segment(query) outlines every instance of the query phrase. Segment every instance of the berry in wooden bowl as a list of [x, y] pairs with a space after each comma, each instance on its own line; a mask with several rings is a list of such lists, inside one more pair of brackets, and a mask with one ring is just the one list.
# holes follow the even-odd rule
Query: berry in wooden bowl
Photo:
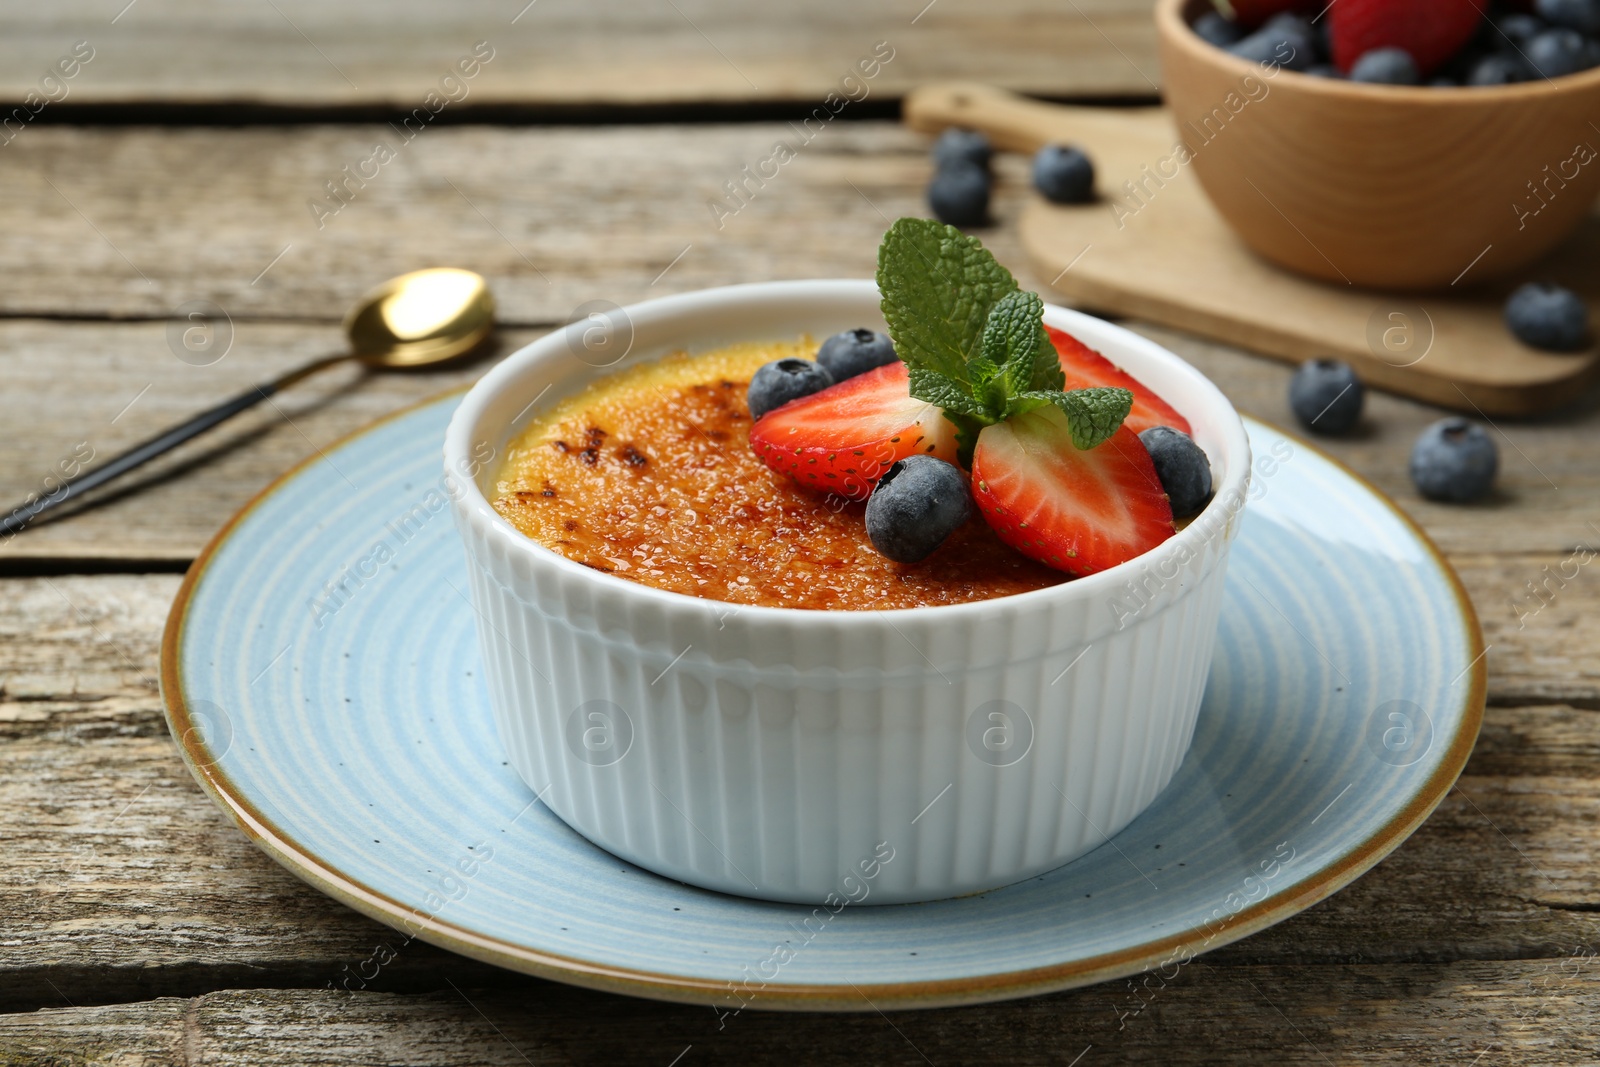
[[[1425, 290], [1500, 277], [1534, 262], [1563, 240], [1587, 217], [1600, 190], [1600, 138], [1589, 122], [1600, 110], [1600, 68], [1506, 84], [1461, 86], [1371, 84], [1301, 74], [1305, 41], [1249, 60], [1200, 36], [1193, 24], [1214, 8], [1210, 0], [1159, 0], [1156, 13], [1165, 95], [1183, 144], [1183, 157], [1228, 225], [1260, 256], [1296, 272], [1343, 285]], [[1429, 51], [1418, 75], [1427, 78], [1440, 57]], [[1343, 56], [1334, 58], [1352, 67], [1360, 56]]]

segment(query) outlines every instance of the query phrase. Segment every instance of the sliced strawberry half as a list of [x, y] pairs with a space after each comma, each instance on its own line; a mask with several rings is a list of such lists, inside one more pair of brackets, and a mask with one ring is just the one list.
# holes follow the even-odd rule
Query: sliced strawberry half
[[753, 450], [772, 470], [791, 477], [804, 486], [858, 500], [866, 499], [883, 473], [895, 462], [914, 454], [930, 454], [954, 464], [957, 454], [954, 426], [943, 416], [942, 409], [910, 396], [907, 367], [898, 361], [850, 378], [769, 412], [751, 426], [750, 439]]
[[1155, 426], [1166, 426], [1193, 436], [1188, 421], [1160, 397], [1097, 351], [1090, 348], [1069, 333], [1046, 325], [1046, 331], [1057, 350], [1066, 379], [1065, 389], [1070, 390], [1100, 386], [1126, 388], [1134, 394], [1133, 406], [1124, 424], [1136, 434]]
[[1399, 47], [1409, 52], [1424, 78], [1457, 53], [1478, 31], [1485, 17], [1479, 0], [1338, 0], [1328, 13], [1328, 30], [1333, 63], [1347, 74], [1358, 59], [1368, 51], [1382, 47]]
[[971, 466], [974, 501], [1002, 540], [1028, 557], [1079, 577], [1103, 571], [1152, 549], [1175, 533], [1173, 514], [1147, 450], [1126, 424], [1096, 449], [1078, 450], [1073, 443], [1065, 415], [1049, 406], [982, 429]]

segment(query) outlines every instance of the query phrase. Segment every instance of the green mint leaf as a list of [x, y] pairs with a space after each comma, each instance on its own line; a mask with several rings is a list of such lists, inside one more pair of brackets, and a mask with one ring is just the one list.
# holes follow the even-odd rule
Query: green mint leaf
[[1066, 415], [1075, 447], [1081, 450], [1089, 450], [1102, 444], [1117, 432], [1131, 410], [1134, 394], [1125, 388], [1096, 387], [1068, 392], [1052, 391], [1036, 391], [1023, 394], [1015, 399], [1018, 410], [1007, 410], [1007, 418], [1050, 402]]
[[899, 356], [909, 369], [911, 396], [941, 408], [946, 419], [956, 426], [959, 461], [968, 468], [982, 427], [1052, 404], [1066, 415], [1075, 447], [1084, 450], [1096, 447], [1117, 432], [1131, 408], [1132, 394], [1124, 389], [1100, 388], [1062, 392], [1066, 380], [1055, 348], [1042, 324], [1043, 302], [1037, 294], [1021, 292], [1013, 276], [975, 239], [934, 220], [903, 218], [891, 225], [879, 249], [877, 278], [883, 312]]
[[[1061, 387], [1036, 384], [1038, 356], [1041, 341], [1054, 352], [1042, 325], [1043, 301], [1036, 293], [1018, 291], [1008, 294], [996, 303], [989, 316], [982, 337], [981, 348], [984, 359], [1002, 366], [1005, 394], [1007, 398], [1029, 391]], [[1052, 358], [1052, 363], [1059, 373], [1059, 359]]]
[[980, 354], [969, 361], [967, 367], [969, 383], [975, 386], [981, 386], [993, 381], [1001, 375], [1002, 366]]
[[996, 421], [985, 407], [975, 399], [965, 383], [954, 380], [927, 368], [913, 367], [908, 370], [910, 382], [910, 395], [914, 398], [932, 404], [952, 413], [979, 419], [983, 425]]
[[1043, 328], [1041, 319], [1034, 352], [1032, 373], [1029, 384], [1029, 389], [1035, 391], [1062, 391], [1065, 386], [1065, 377], [1061, 364], [1060, 356], [1054, 344]]
[[882, 310], [900, 358], [910, 367], [927, 368], [957, 381], [967, 381], [967, 361], [979, 352], [979, 343], [993, 306], [1018, 288], [1016, 280], [977, 239], [930, 219], [900, 218], [890, 227], [879, 248], [877, 280], [882, 299]]

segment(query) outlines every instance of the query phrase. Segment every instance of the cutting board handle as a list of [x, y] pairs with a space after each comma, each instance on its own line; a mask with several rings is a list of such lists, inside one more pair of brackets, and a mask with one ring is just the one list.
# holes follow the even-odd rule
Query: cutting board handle
[[1001, 89], [974, 83], [940, 83], [917, 88], [906, 97], [903, 107], [903, 121], [914, 130], [934, 134], [950, 127], [973, 129], [987, 134], [997, 149], [1031, 154], [1047, 143], [1072, 140], [1072, 109], [1031, 100]]

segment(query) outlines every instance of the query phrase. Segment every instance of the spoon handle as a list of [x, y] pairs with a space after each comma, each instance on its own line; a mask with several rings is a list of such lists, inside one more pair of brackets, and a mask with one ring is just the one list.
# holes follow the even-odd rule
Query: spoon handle
[[0, 536], [9, 536], [23, 529], [37, 516], [86, 492], [109, 482], [163, 454], [275, 394], [280, 389], [280, 381], [260, 384], [141, 443], [100, 465], [66, 481], [49, 494], [32, 498], [9, 513], [0, 523]]

